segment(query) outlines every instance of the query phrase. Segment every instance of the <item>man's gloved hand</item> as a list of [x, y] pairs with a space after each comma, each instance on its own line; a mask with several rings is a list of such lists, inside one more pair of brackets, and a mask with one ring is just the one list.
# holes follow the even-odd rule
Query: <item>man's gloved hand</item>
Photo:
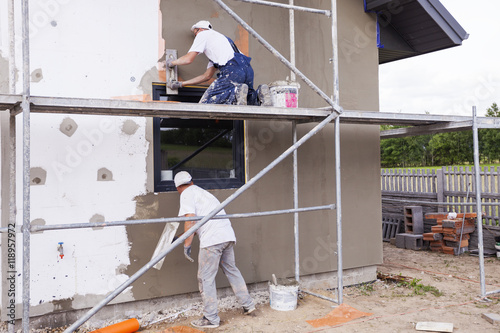
[[173, 90], [177, 90], [182, 87], [182, 82], [177, 81], [173, 81], [168, 83], [168, 87]]
[[184, 246], [184, 254], [185, 258], [191, 262], [194, 262], [194, 260], [191, 256], [191, 246]]
[[175, 60], [174, 59], [170, 59], [170, 58], [166, 60], [166, 67], [168, 68], [172, 68], [176, 66], [171, 63]]

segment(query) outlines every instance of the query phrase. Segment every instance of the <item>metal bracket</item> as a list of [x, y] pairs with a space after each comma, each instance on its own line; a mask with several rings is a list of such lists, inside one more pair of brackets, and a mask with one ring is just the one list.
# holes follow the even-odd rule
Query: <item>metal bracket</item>
[[[178, 94], [178, 90], [173, 90], [168, 87], [168, 83], [173, 81], [177, 81], [178, 79], [177, 66], [176, 66], [172, 68], [166, 68], [166, 79], [167, 85], [166, 90], [167, 94], [173, 94], [177, 95]], [[166, 49], [165, 54], [167, 59], [177, 60], [177, 50], [173, 49]]]

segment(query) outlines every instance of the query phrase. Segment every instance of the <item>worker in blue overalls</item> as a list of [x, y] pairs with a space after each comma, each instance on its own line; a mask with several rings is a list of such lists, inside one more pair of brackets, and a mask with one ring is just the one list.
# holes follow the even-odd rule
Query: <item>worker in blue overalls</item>
[[168, 82], [168, 87], [172, 89], [178, 89], [184, 86], [198, 84], [206, 81], [212, 78], [218, 68], [219, 72], [217, 78], [207, 89], [199, 103], [215, 104], [258, 105], [263, 105], [268, 106], [272, 105], [269, 89], [268, 85], [260, 85], [256, 92], [253, 88], [254, 73], [250, 63], [250, 58], [241, 53], [231, 39], [212, 29], [210, 22], [206, 21], [199, 21], [190, 28], [195, 36], [193, 43], [187, 54], [175, 60], [167, 59], [166, 64], [167, 68], [171, 68], [177, 65], [187, 65], [192, 63], [198, 54], [203, 53], [208, 57], [209, 61], [207, 69], [203, 74], [189, 80], [180, 82], [176, 81]]

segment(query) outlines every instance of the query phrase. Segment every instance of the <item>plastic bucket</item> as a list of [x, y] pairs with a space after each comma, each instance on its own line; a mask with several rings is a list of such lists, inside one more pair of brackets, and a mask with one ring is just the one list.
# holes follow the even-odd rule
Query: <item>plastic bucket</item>
[[300, 86], [297, 82], [277, 81], [269, 85], [271, 96], [272, 103], [274, 107], [298, 108], [298, 91]]
[[270, 300], [270, 307], [275, 310], [284, 311], [288, 311], [295, 310], [297, 306], [297, 301], [299, 284], [287, 285], [279, 285], [269, 284]]

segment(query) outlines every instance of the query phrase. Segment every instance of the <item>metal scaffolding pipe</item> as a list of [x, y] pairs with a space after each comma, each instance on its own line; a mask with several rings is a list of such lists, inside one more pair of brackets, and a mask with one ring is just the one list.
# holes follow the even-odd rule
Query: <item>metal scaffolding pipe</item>
[[[17, 166], [16, 157], [16, 120], [15, 116], [11, 114], [9, 118], [10, 118], [9, 143], [10, 154], [9, 169], [10, 179], [9, 190], [10, 194], [9, 201], [9, 222], [16, 228], [17, 205], [16, 200], [16, 164]], [[15, 325], [10, 323], [8, 325], [9, 333], [15, 333]], [[17, 270], [17, 260], [15, 257], [13, 261], [14, 266]], [[17, 239], [16, 235], [16, 244], [18, 244]], [[14, 280], [17, 280], [17, 277], [14, 277]]]
[[290, 5], [288, 5], [274, 2], [258, 0], [237, 0], [237, 1], [255, 4], [271, 6], [272, 7], [277, 7], [306, 12], [319, 14], [323, 14], [327, 16], [331, 16], [331, 12], [327, 10], [324, 10], [306, 7], [298, 6], [294, 6], [292, 2]]
[[479, 144], [476, 108], [477, 107], [473, 106], [473, 119], [472, 128], [473, 132], [474, 160], [475, 177], [476, 195], [476, 210], [477, 220], [478, 242], [479, 257], [480, 273], [480, 282], [481, 296], [486, 297], [485, 282], [484, 257], [483, 234], [482, 216], [481, 189], [481, 182], [479, 154]]
[[[299, 216], [298, 212], [294, 214], [294, 243], [295, 275], [295, 279], [298, 283], [300, 280], [300, 262], [299, 239]], [[296, 66], [295, 37], [294, 10], [290, 8], [289, 13], [290, 53], [290, 59], [291, 63], [294, 67]], [[293, 196], [294, 208], [298, 208], [298, 152], [296, 149], [293, 153]], [[293, 144], [297, 143], [297, 122], [292, 120], [292, 136]], [[295, 73], [291, 71], [291, 80], [293, 83], [296, 79]], [[289, 5], [294, 6], [294, 0], [289, 0]]]
[[[194, 217], [180, 217], [166, 218], [150, 219], [130, 220], [122, 221], [100, 222], [66, 224], [48, 225], [35, 225], [31, 226], [31, 232], [38, 232], [50, 230], [73, 229], [103, 227], [125, 226], [132, 225], [162, 223], [184, 222], [187, 221], [198, 221], [204, 218], [204, 216], [198, 216]], [[233, 219], [255, 217], [275, 215], [321, 210], [334, 209], [336, 205], [332, 204], [331, 205], [317, 206], [293, 209], [278, 210], [261, 212], [218, 215], [215, 216], [211, 219]], [[2, 228], [0, 231], [1, 232], [7, 228]]]
[[[338, 118], [335, 121], [335, 168], [336, 204], [337, 241], [337, 257], [338, 301], [339, 305], [343, 303], [343, 263], [342, 240], [342, 230], [341, 183], [341, 167], [340, 144], [340, 122]], [[337, 15], [337, 0], [331, 0], [331, 9], [332, 13], [331, 18], [332, 40], [332, 59], [333, 81], [333, 92], [334, 104], [340, 105], [339, 86], [338, 56]]]
[[306, 290], [302, 290], [302, 288], [300, 291], [307, 294], [323, 299], [331, 302], [339, 304], [337, 300], [331, 298], [315, 293]]
[[[289, 12], [289, 19], [290, 51], [290, 62], [292, 66], [296, 67], [296, 62], [295, 41], [295, 21], [294, 10], [290, 9]], [[295, 73], [291, 70], [290, 77], [291, 81], [294, 82], [296, 81], [296, 77]], [[294, 5], [294, 0], [289, 0], [289, 5]]]
[[340, 105], [339, 86], [339, 58], [338, 37], [337, 30], [338, 32], [337, 9], [337, 0], [331, 0], [331, 9], [332, 13], [331, 18], [332, 42], [332, 57], [333, 83], [333, 97], [335, 105]]
[[[300, 263], [299, 240], [299, 216], [297, 211], [294, 215], [294, 246], [295, 252], [294, 251], [295, 264], [295, 278], [298, 283], [300, 280]], [[294, 208], [298, 208], [298, 168], [297, 149], [293, 153], [293, 200]], [[292, 124], [293, 140], [294, 145], [297, 141], [297, 132], [296, 123], [295, 120]]]
[[338, 304], [343, 304], [343, 262], [342, 239], [342, 220], [341, 197], [341, 171], [340, 148], [340, 125], [339, 120], [337, 117], [335, 120], [335, 158], [336, 200], [336, 212], [337, 234], [337, 262], [338, 296]]
[[160, 253], [157, 257], [153, 258], [126, 281], [104, 299], [91, 309], [82, 317], [65, 331], [65, 333], [73, 332], [77, 328], [91, 317], [112, 300], [130, 285], [186, 239], [223, 209], [230, 203], [238, 197], [278, 164], [291, 154], [295, 150], [317, 133], [333, 120], [338, 118], [338, 114], [332, 112], [331, 114], [318, 124], [295, 144], [290, 147], [256, 175], [220, 204], [209, 214], [199, 221], [191, 228], [175, 241], [166, 249]]
[[22, 22], [23, 76], [23, 96], [21, 105], [23, 112], [23, 285], [23, 307], [22, 324], [24, 333], [29, 333], [30, 291], [30, 104], [29, 100], [30, 96], [30, 68], [29, 63], [30, 59], [29, 50], [29, 0], [22, 0]]
[[485, 292], [487, 293], [484, 295], [488, 295], [500, 293], [500, 289], [492, 291], [489, 292]]
[[325, 100], [328, 104], [332, 106], [333, 110], [338, 114], [342, 113], [342, 109], [339, 104], [338, 104], [333, 101], [318, 87], [300, 71], [294, 66], [284, 57], [271, 45], [252, 28], [231, 9], [225, 4], [220, 0], [212, 0], [214, 1], [231, 16], [246, 30], [255, 38], [267, 49], [275, 56], [284, 64], [305, 82], [308, 86]]

